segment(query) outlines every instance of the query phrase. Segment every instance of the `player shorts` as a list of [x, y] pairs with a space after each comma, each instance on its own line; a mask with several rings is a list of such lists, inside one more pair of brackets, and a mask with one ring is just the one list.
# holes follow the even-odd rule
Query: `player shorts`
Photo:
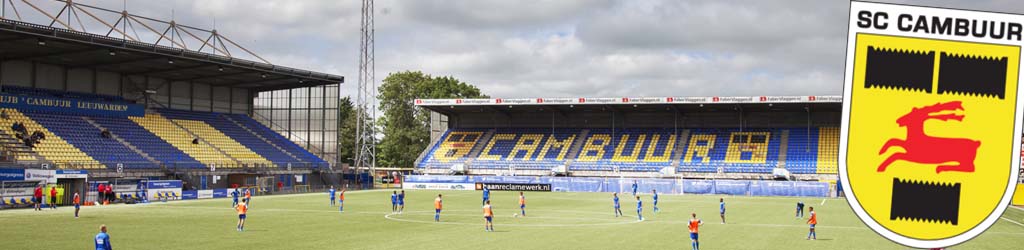
[[56, 204], [57, 202], [57, 198], [55, 197], [51, 197], [50, 202], [51, 206], [52, 204]]
[[441, 209], [435, 209], [435, 213], [439, 213], [437, 214], [441, 213]]
[[690, 233], [690, 238], [693, 240], [698, 240], [698, 233]]
[[613, 207], [616, 209], [620, 209], [620, 207], [621, 206], [617, 205]]
[[721, 213], [719, 214], [724, 215], [725, 213], [725, 211], [723, 210], [719, 212]]
[[526, 205], [524, 204], [523, 204], [519, 206], [521, 207], [519, 208], [524, 209]]
[[246, 219], [246, 214], [239, 214], [239, 219]]
[[810, 225], [810, 229], [814, 229], [816, 224], [808, 224]]
[[80, 207], [80, 205], [78, 204], [76, 204], [74, 205], [75, 209], [79, 209]]
[[398, 204], [400, 206], [404, 206], [404, 201], [399, 201]]
[[492, 222], [492, 217], [490, 216], [486, 216], [483, 218], [485, 218], [487, 222]]

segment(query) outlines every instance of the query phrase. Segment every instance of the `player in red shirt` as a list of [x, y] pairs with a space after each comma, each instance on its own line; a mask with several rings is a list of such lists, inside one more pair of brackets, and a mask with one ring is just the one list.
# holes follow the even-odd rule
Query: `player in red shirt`
[[112, 185], [108, 185], [110, 184], [106, 185], [106, 191], [107, 199], [112, 202], [115, 200], [114, 194], [113, 192]]
[[37, 211], [41, 211], [41, 204], [43, 201], [42, 195], [43, 197], [42, 190], [42, 185], [37, 185], [37, 186], [34, 190], [33, 199], [34, 205], [34, 209]]
[[50, 192], [50, 205], [51, 209], [56, 209], [57, 197], [57, 192], [55, 186], [52, 186]]
[[106, 200], [105, 198], [104, 191], [106, 190], [104, 184], [101, 183], [97, 185], [97, 195], [98, 201], [102, 204]]

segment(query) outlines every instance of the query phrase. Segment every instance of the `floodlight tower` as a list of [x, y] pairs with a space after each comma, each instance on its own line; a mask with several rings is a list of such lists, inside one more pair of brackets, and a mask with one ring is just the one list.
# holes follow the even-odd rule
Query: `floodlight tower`
[[376, 109], [375, 104], [376, 90], [374, 56], [374, 13], [373, 0], [362, 0], [362, 9], [359, 64], [358, 88], [356, 100], [356, 116], [357, 120], [355, 142], [355, 166], [358, 171], [368, 170], [372, 176], [375, 172], [375, 165], [376, 161], [375, 152], [375, 119]]

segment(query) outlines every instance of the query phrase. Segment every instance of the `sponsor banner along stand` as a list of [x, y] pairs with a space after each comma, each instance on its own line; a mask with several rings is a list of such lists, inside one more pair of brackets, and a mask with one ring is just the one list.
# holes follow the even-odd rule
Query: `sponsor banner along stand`
[[474, 183], [416, 183], [406, 182], [403, 189], [410, 189], [414, 190], [418, 189], [431, 190], [474, 190]]
[[163, 194], [165, 195], [171, 193], [178, 195], [180, 197], [182, 194], [182, 180], [151, 180], [146, 183], [148, 199], [153, 200], [158, 200], [157, 194]]
[[490, 190], [495, 191], [527, 191], [548, 192], [552, 191], [552, 184], [535, 184], [513, 183], [476, 183], [475, 188], [477, 190], [481, 190], [485, 187]]

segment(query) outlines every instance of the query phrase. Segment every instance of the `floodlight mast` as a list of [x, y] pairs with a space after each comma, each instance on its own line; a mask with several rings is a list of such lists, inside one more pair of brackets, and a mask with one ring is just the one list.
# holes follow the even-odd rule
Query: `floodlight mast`
[[369, 171], [372, 177], [376, 172], [375, 165], [376, 161], [375, 152], [375, 121], [376, 109], [375, 105], [376, 89], [374, 57], [374, 13], [373, 0], [363, 0], [362, 5], [359, 68], [358, 88], [356, 102], [357, 106], [356, 111], [355, 161], [355, 167], [357, 171]]

